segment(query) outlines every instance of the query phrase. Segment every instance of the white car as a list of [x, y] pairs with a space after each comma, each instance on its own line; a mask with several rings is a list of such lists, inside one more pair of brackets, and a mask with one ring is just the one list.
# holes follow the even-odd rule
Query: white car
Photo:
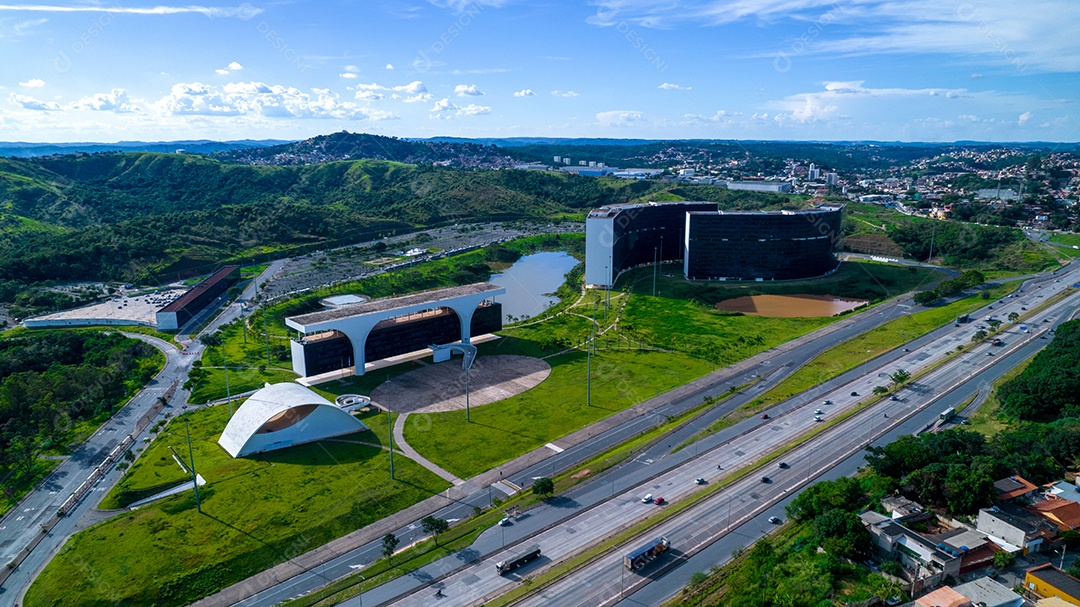
[[646, 504], [654, 502], [653, 501], [653, 496], [651, 493], [644, 496], [641, 500], [641, 502]]
[[511, 520], [507, 517], [503, 517], [498, 523], [499, 526], [508, 526], [511, 524]]
[[814, 413], [817, 415], [819, 415], [823, 414], [823, 410], [819, 408], [820, 409], [816, 409]]
[[814, 420], [816, 422], [820, 422], [824, 421], [822, 417], [819, 415], [815, 415]]

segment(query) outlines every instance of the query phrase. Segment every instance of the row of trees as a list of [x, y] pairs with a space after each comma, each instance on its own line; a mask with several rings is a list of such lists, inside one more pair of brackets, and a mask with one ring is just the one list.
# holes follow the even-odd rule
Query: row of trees
[[961, 293], [964, 289], [985, 283], [985, 277], [983, 273], [977, 270], [966, 270], [958, 277], [940, 282], [934, 289], [918, 292], [913, 297], [913, 301], [918, 304], [927, 305], [932, 303], [944, 297], [949, 297]]

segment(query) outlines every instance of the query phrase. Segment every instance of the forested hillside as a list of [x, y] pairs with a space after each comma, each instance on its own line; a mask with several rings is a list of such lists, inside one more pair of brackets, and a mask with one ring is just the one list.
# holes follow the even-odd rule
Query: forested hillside
[[758, 208], [783, 204], [784, 198], [707, 186], [593, 178], [552, 172], [456, 169], [373, 160], [344, 161], [302, 166], [256, 166], [226, 163], [198, 156], [148, 153], [116, 153], [25, 159], [0, 159], [0, 228], [0, 276], [0, 301], [10, 301], [21, 287], [38, 282], [101, 279], [148, 281], [173, 279], [187, 268], [202, 267], [254, 253], [286, 253], [299, 247], [322, 247], [348, 243], [421, 227], [466, 221], [580, 218], [589, 210], [600, 205], [652, 199], [714, 200], [726, 207]]

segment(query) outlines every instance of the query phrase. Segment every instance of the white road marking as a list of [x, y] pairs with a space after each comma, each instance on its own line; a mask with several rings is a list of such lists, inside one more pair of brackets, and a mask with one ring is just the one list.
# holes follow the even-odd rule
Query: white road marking
[[565, 450], [552, 443], [547, 443], [545, 446], [550, 449], [556, 452], [556, 453], [560, 453], [564, 451]]

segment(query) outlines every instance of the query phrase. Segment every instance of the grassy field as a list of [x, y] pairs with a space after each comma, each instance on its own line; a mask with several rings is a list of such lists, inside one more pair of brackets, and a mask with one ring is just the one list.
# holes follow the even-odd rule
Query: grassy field
[[1063, 244], [1069, 246], [1080, 246], [1080, 234], [1068, 233], [1055, 233], [1050, 236], [1050, 241], [1053, 242]]
[[472, 423], [466, 423], [464, 411], [429, 414], [432, 422], [426, 432], [410, 424], [405, 433], [406, 441], [425, 457], [463, 478], [468, 478], [608, 416], [707, 373], [713, 369], [710, 365], [684, 355], [634, 350], [600, 350], [592, 359], [592, 406], [586, 406], [586, 353], [577, 351], [551, 357], [552, 373], [543, 383], [525, 393], [487, 405], [473, 408], [471, 414]]
[[[193, 494], [178, 495], [121, 515], [73, 536], [28, 591], [25, 604], [29, 607], [98, 604], [181, 605], [325, 543], [444, 490], [448, 484], [405, 458], [395, 458], [396, 480], [389, 480], [389, 452], [359, 442], [384, 443], [385, 433], [365, 432], [247, 458], [232, 459], [216, 443], [229, 412], [222, 406], [191, 412], [190, 421], [196, 469], [209, 483], [201, 489], [203, 514], [196, 512]], [[169, 485], [186, 476], [172, 457], [172, 450], [186, 456], [185, 424], [173, 419], [108, 499], [112, 504], [158, 485]]]
[[991, 391], [985, 402], [968, 418], [969, 428], [989, 437], [997, 434], [1009, 428], [1011, 424], [1005, 419], [1000, 416], [1000, 402], [997, 397], [997, 388], [1015, 378], [1023, 372], [1034, 357], [1034, 355], [1005, 373], [991, 386]]
[[977, 309], [1009, 293], [1020, 285], [1015, 281], [988, 289], [991, 295], [989, 301], [974, 295], [940, 307], [930, 308], [896, 319], [832, 348], [813, 359], [776, 386], [747, 405], [750, 410], [756, 410], [781, 402], [829, 379], [854, 368], [860, 364], [954, 320], [959, 316]]

